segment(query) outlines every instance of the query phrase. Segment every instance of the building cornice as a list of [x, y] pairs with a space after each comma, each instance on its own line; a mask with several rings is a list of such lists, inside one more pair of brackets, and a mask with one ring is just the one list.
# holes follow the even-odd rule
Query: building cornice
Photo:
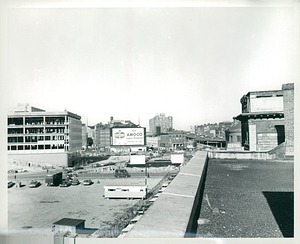
[[275, 112], [262, 112], [248, 113], [244, 113], [237, 115], [239, 116], [233, 117], [233, 119], [241, 121], [243, 120], [252, 119], [260, 119], [267, 118], [265, 119], [278, 118], [284, 118], [284, 112], [278, 111], [279, 112], [273, 111]]
[[77, 119], [81, 120], [81, 116], [78, 115], [68, 111], [56, 112], [50, 112], [44, 111], [46, 112], [10, 112], [8, 113], [8, 117], [17, 117], [22, 116], [29, 117], [50, 116], [68, 116]]

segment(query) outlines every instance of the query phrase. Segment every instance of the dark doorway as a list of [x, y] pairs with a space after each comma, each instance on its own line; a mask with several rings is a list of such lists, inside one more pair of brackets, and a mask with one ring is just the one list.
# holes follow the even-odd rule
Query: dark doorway
[[285, 130], [284, 125], [277, 125], [275, 126], [277, 133], [277, 137], [278, 145], [284, 142], [285, 142]]

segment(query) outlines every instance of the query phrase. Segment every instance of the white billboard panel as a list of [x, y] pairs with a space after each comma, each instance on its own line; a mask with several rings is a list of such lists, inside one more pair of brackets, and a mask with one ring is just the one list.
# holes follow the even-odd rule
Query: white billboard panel
[[251, 107], [251, 112], [259, 112], [268, 111], [266, 112], [273, 111], [283, 111], [283, 97], [268, 97], [264, 98], [252, 98], [251, 101], [250, 105]]
[[184, 162], [184, 155], [182, 154], [172, 154], [171, 156], [171, 160], [172, 164], [177, 163], [175, 164], [180, 164]]
[[144, 128], [112, 128], [112, 145], [116, 146], [118, 145], [122, 146], [127, 145], [145, 145], [145, 133]]
[[140, 165], [145, 164], [145, 155], [131, 155], [130, 158], [130, 164], [134, 165], [138, 164]]

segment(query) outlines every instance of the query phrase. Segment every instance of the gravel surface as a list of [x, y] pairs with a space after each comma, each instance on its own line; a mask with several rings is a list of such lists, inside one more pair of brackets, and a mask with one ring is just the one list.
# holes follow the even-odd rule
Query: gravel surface
[[204, 194], [201, 209], [200, 218], [198, 222], [198, 237], [211, 237], [232, 238], [239, 237], [243, 238], [260, 237], [266, 238], [287, 237], [293, 237], [294, 219], [294, 173], [293, 175], [294, 165], [290, 160], [286, 162], [270, 161], [244, 160], [215, 160], [211, 159], [209, 162]]
[[[103, 185], [143, 185], [146, 181], [142, 178], [120, 178], [116, 179], [105, 179], [97, 183], [98, 180], [94, 180], [94, 184], [90, 186], [86, 186], [82, 185], [66, 187], [51, 187], [47, 186], [43, 183], [39, 188], [29, 188], [28, 185], [18, 188], [15, 186], [8, 189], [8, 225], [10, 233], [26, 233], [31, 234], [35, 233], [44, 234], [51, 234], [53, 223], [63, 218], [69, 218], [82, 219], [86, 220], [85, 225], [86, 228], [93, 228], [102, 229], [108, 227], [110, 222], [114, 221], [117, 217], [122, 215], [126, 209], [134, 205], [139, 200], [115, 199], [106, 200], [103, 196]], [[149, 188], [154, 187], [162, 178], [149, 178], [148, 181]]]

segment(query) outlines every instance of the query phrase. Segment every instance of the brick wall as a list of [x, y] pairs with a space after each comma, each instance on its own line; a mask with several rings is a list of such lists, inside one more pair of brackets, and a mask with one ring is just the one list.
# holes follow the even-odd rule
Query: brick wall
[[285, 126], [286, 149], [286, 155], [294, 155], [294, 83], [290, 83], [288, 84], [284, 84], [282, 85], [283, 95], [284, 108]]
[[278, 136], [276, 128], [276, 126], [280, 125], [284, 125], [284, 119], [250, 119], [249, 121], [249, 125], [255, 125], [256, 141], [256, 150], [259, 151], [267, 151], [271, 150], [277, 146], [278, 146]]
[[277, 133], [259, 133], [261, 134], [257, 134], [257, 151], [268, 151], [278, 146], [277, 139]]

